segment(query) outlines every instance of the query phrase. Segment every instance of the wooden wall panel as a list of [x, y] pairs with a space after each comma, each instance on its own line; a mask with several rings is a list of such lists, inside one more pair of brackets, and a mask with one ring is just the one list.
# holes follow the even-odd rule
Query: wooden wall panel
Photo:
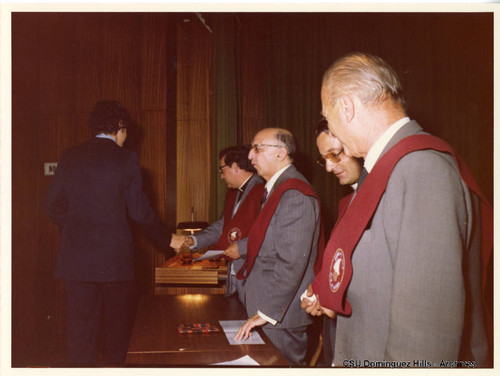
[[241, 22], [240, 41], [241, 45], [239, 49], [241, 56], [239, 60], [241, 63], [241, 77], [240, 81], [241, 91], [240, 97], [241, 103], [242, 143], [247, 144], [251, 143], [255, 134], [261, 129], [265, 127], [264, 96], [265, 81], [267, 76], [269, 64], [262, 64], [266, 57], [268, 42], [267, 33], [268, 27], [267, 18], [257, 18], [240, 15]]
[[167, 54], [167, 47], [168, 39], [175, 39], [173, 35], [169, 35], [168, 23], [177, 21], [174, 18], [168, 19], [165, 14], [146, 14], [142, 16], [143, 27], [142, 36], [143, 40], [141, 58], [142, 69], [140, 70], [142, 75], [141, 80], [141, 107], [143, 111], [150, 110], [167, 110], [167, 79], [166, 81], [168, 67]]
[[[149, 199], [152, 206], [163, 221], [167, 216], [164, 203], [166, 199], [167, 192], [165, 188], [167, 175], [166, 166], [165, 150], [167, 147], [166, 113], [163, 109], [158, 111], [143, 111], [140, 121], [141, 125], [142, 140], [138, 146], [138, 155], [140, 162], [143, 181], [143, 189]], [[137, 228], [134, 239], [136, 252], [136, 272], [140, 274], [140, 278], [138, 280], [139, 288], [142, 293], [150, 293], [154, 282], [154, 268], [164, 263], [167, 253], [171, 256], [169, 252], [161, 249], [141, 230]]]
[[178, 47], [177, 120], [177, 222], [187, 221], [191, 220], [191, 208], [194, 207], [196, 221], [208, 221], [210, 200], [210, 123], [211, 95], [210, 91], [211, 61], [211, 41], [206, 30], [202, 27], [200, 23], [191, 21], [178, 26]]
[[[158, 25], [167, 25], [168, 15], [149, 17], [143, 14], [65, 13], [20, 13], [13, 16], [13, 214], [12, 276], [13, 280], [13, 332], [12, 360], [14, 366], [30, 366], [62, 364], [65, 360], [65, 296], [63, 284], [52, 277], [60, 238], [59, 230], [46, 217], [44, 207], [46, 194], [52, 178], [43, 175], [43, 162], [57, 162], [63, 150], [88, 140], [91, 136], [88, 119], [91, 108], [99, 99], [115, 99], [125, 104], [137, 122], [138, 127], [132, 128], [126, 145], [136, 147], [145, 175], [145, 189], [150, 196], [153, 205], [162, 217], [166, 217], [166, 156], [169, 142], [175, 144], [175, 138], [167, 140], [166, 83], [166, 38], [175, 39], [175, 32], [169, 36]], [[163, 260], [166, 254], [144, 238], [142, 231], [137, 231], [135, 237], [142, 252], [136, 268], [137, 280], [146, 293], [152, 291], [152, 272], [154, 264]], [[154, 87], [154, 91], [144, 99], [148, 86]]]
[[[410, 116], [415, 119], [428, 131], [447, 140], [465, 158], [488, 197], [492, 198], [493, 155], [492, 48], [493, 23], [491, 14], [373, 13], [338, 13], [306, 14], [288, 13], [284, 14], [248, 15], [248, 19], [267, 30], [267, 53], [262, 55], [261, 65], [267, 67], [264, 92], [265, 124], [284, 127], [294, 132], [302, 151], [297, 166], [311, 181], [326, 207], [330, 223], [335, 219], [338, 199], [346, 192], [323, 171], [313, 167], [317, 153], [311, 129], [318, 121], [321, 108], [320, 93], [322, 74], [334, 60], [346, 53], [354, 51], [367, 51], [382, 56], [397, 70], [404, 87]], [[252, 85], [253, 77], [246, 77], [242, 85]]]
[[[37, 167], [35, 160], [36, 151], [33, 138], [27, 130], [37, 125], [39, 73], [37, 67], [30, 63], [39, 60], [40, 51], [38, 19], [29, 13], [22, 18], [14, 14], [12, 18], [12, 75], [18, 79], [12, 89], [12, 106], [21, 110], [12, 114], [12, 122], [18, 126], [12, 128], [12, 256], [12, 361], [23, 365], [27, 364], [26, 359], [33, 359], [38, 345], [30, 341], [31, 333], [36, 333], [36, 323], [25, 312], [36, 312], [35, 295], [31, 278], [27, 277], [27, 271], [34, 271], [36, 267], [36, 258], [32, 256], [37, 246], [37, 231], [36, 226], [33, 222], [25, 219], [33, 217], [33, 209], [36, 205], [36, 197], [33, 193], [36, 181]], [[29, 28], [32, 33], [20, 33]], [[24, 95], [29, 92], [33, 95]]]
[[74, 89], [77, 94], [75, 97], [76, 112], [85, 116], [85, 122], [81, 126], [87, 125], [87, 119], [93, 106], [98, 100], [103, 99], [101, 93], [101, 87], [102, 65], [103, 59], [101, 37], [103, 33], [104, 15], [100, 15], [95, 13], [79, 13], [74, 16], [75, 29], [74, 44], [76, 60], [75, 65], [75, 70]]
[[[75, 30], [73, 17], [69, 17], [56, 13], [49, 13], [44, 17], [40, 19], [40, 34], [41, 54], [39, 63], [40, 75], [40, 113], [42, 117], [49, 116], [53, 114], [65, 114], [74, 112], [74, 108], [76, 93], [74, 85], [75, 81], [75, 47], [73, 43], [73, 39]], [[66, 124], [69, 128], [77, 125], [71, 124]]]
[[124, 104], [133, 116], [137, 118], [141, 102], [140, 95], [140, 65], [141, 57], [140, 38], [142, 29], [140, 23], [140, 18], [135, 14], [119, 13], [121, 14], [107, 14], [103, 15], [102, 33], [100, 37], [101, 43], [101, 54], [103, 63], [99, 65], [101, 69], [100, 75], [101, 91], [101, 99], [116, 99]]

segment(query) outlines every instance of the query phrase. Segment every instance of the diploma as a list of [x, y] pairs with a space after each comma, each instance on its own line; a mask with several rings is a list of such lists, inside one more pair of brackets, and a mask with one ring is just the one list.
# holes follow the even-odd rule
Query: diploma
[[222, 250], [207, 250], [203, 255], [199, 257], [194, 259], [193, 261], [200, 261], [206, 259], [213, 258], [221, 256], [224, 251]]

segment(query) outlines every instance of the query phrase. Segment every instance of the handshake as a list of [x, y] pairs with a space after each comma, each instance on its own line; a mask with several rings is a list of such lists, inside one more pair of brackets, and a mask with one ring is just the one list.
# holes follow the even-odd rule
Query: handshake
[[[182, 248], [188, 248], [194, 245], [194, 239], [189, 236], [185, 236], [174, 234], [172, 234], [172, 238], [170, 243], [170, 247], [174, 249], [178, 255]], [[231, 259], [238, 259], [241, 257], [239, 251], [238, 244], [239, 243], [235, 242], [230, 244], [228, 248], [224, 251], [222, 255], [230, 258]]]
[[188, 247], [188, 248], [194, 245], [194, 240], [193, 238], [189, 236], [185, 236], [174, 234], [172, 234], [172, 238], [170, 243], [170, 247], [174, 249], [177, 253], [180, 251], [181, 247]]

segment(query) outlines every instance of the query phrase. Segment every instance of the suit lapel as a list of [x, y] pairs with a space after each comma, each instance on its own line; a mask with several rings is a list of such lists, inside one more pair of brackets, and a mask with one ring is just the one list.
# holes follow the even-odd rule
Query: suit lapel
[[294, 165], [293, 164], [285, 170], [276, 181], [272, 188], [270, 192], [269, 191], [267, 197], [266, 201], [280, 184], [281, 184], [287, 180], [292, 177], [296, 177], [297, 171]]
[[383, 150], [381, 154], [378, 159], [383, 156], [383, 155], [400, 141], [405, 138], [412, 135], [419, 133], [425, 133], [418, 123], [412, 120], [400, 128], [390, 140]]

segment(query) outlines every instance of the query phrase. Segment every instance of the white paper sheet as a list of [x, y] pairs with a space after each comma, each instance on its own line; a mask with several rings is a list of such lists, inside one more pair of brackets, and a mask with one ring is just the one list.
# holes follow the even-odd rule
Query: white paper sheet
[[234, 338], [237, 333], [239, 329], [247, 320], [218, 320], [228, 340], [231, 345], [256, 344], [265, 344], [262, 338], [257, 331], [252, 331], [252, 335], [247, 339], [235, 340]]
[[220, 256], [224, 251], [222, 250], [207, 250], [203, 255], [199, 257], [194, 259], [193, 261], [200, 261], [202, 260]]
[[238, 366], [257, 366], [261, 365], [248, 355], [246, 355], [242, 357], [231, 361], [224, 362], [212, 364], [213, 365], [217, 365]]

